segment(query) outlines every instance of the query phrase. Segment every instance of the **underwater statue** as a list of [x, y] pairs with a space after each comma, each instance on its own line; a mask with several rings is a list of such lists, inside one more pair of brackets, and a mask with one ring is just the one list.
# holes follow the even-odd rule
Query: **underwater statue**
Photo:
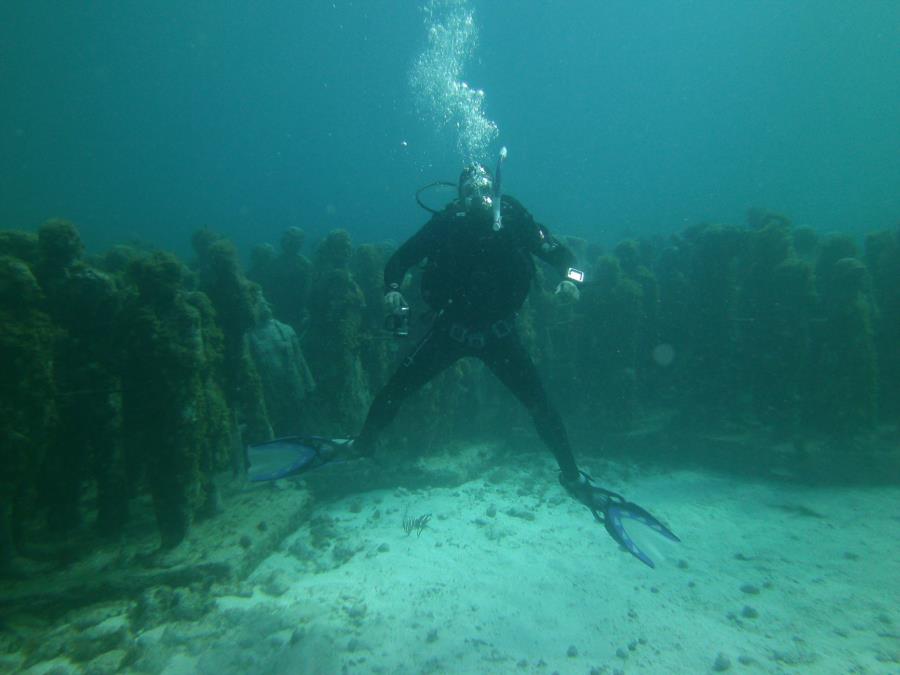
[[308, 317], [309, 292], [312, 276], [312, 263], [302, 252], [305, 241], [305, 232], [300, 228], [292, 225], [283, 232], [280, 242], [280, 250], [276, 252], [272, 245], [264, 244], [254, 248], [248, 277], [260, 285], [267, 300], [271, 305], [274, 318], [291, 325], [298, 334], [303, 331]]
[[370, 399], [370, 395], [362, 361], [363, 316], [365, 308], [365, 299], [349, 268], [353, 245], [348, 234], [341, 229], [328, 234], [316, 252], [310, 301], [309, 327], [303, 339], [303, 346], [317, 385], [314, 400], [316, 412], [325, 431], [334, 432], [360, 424]]
[[871, 430], [876, 422], [877, 398], [877, 361], [872, 304], [868, 289], [870, 285], [867, 268], [856, 257], [844, 257], [833, 261], [830, 265], [820, 260], [819, 269], [826, 275], [821, 299], [826, 321], [818, 324], [813, 341], [813, 359], [815, 379], [812, 416], [818, 427], [826, 431], [834, 440], [845, 441]]
[[48, 506], [48, 522], [52, 529], [65, 532], [79, 526], [82, 517], [80, 501], [85, 482], [93, 476], [98, 486], [97, 523], [100, 533], [113, 536], [121, 532], [127, 513], [127, 496], [121, 440], [121, 381], [118, 373], [120, 356], [115, 338], [124, 295], [113, 278], [83, 259], [84, 247], [75, 225], [65, 220], [51, 220], [39, 227], [37, 276], [46, 298], [47, 307], [54, 324], [61, 328], [54, 350], [54, 365], [59, 421], [54, 431], [45, 469], [45, 500]]
[[224, 339], [224, 357], [225, 391], [228, 402], [236, 417], [236, 421], [245, 442], [254, 443], [270, 439], [273, 433], [266, 409], [259, 372], [250, 351], [249, 334], [256, 322], [255, 291], [256, 285], [243, 275], [235, 244], [208, 230], [200, 230], [194, 234], [192, 241], [197, 256], [196, 271], [199, 288], [211, 299]]
[[257, 308], [257, 325], [248, 333], [251, 352], [259, 373], [269, 417], [275, 436], [285, 436], [299, 433], [304, 425], [308, 423], [305, 407], [306, 398], [315, 387], [313, 378], [302, 350], [298, 336], [291, 326], [275, 319], [269, 305], [258, 291]]
[[3, 365], [3, 385], [0, 389], [0, 521], [0, 577], [22, 574], [16, 559], [25, 544], [23, 526], [29, 513], [34, 511], [35, 501], [34, 487], [48, 449], [51, 430], [56, 426], [56, 412], [53, 376], [53, 350], [56, 332], [43, 308], [44, 298], [32, 270], [23, 260], [7, 255], [0, 255], [0, 361]]
[[585, 288], [581, 304], [584, 320], [583, 330], [579, 331], [578, 370], [586, 407], [585, 412], [595, 424], [599, 424], [602, 428], [620, 431], [629, 429], [638, 413], [638, 357], [644, 319], [643, 306], [643, 291], [640, 285], [624, 273], [616, 256], [601, 256], [593, 267], [593, 284]]
[[123, 360], [123, 428], [130, 470], [134, 478], [144, 477], [152, 495], [162, 548], [173, 548], [185, 538], [197, 509], [208, 500], [202, 493], [201, 469], [206, 428], [205, 381], [206, 355], [202, 316], [184, 287], [185, 267], [170, 254], [156, 253], [133, 263], [129, 271], [138, 292], [125, 309], [123, 321], [123, 337], [130, 346]]

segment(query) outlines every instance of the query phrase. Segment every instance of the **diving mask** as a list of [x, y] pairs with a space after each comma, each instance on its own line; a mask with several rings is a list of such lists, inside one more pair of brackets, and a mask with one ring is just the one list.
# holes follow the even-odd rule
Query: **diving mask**
[[480, 210], [491, 210], [493, 206], [493, 180], [487, 169], [480, 164], [474, 163], [464, 169], [459, 178], [459, 198], [467, 211]]

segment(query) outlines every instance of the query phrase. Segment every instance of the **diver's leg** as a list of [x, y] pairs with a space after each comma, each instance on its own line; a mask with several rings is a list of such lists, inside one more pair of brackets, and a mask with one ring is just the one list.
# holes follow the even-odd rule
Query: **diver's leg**
[[405, 359], [388, 382], [376, 396], [370, 408], [363, 429], [353, 443], [354, 451], [364, 456], [371, 455], [374, 451], [378, 434], [386, 428], [395, 417], [403, 401], [409, 396], [442, 371], [451, 365], [463, 355], [460, 345], [451, 339], [445, 331], [432, 328]]
[[493, 341], [487, 345], [483, 354], [483, 360], [488, 367], [511, 391], [527, 409], [532, 417], [539, 435], [543, 441], [552, 451], [565, 478], [577, 479], [579, 473], [563, 422], [558, 412], [550, 403], [533, 361], [516, 333], [513, 332], [505, 338]]

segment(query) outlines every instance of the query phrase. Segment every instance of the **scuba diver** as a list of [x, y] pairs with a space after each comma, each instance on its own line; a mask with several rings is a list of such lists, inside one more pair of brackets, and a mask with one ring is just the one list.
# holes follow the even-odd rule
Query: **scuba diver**
[[422, 296], [434, 312], [432, 324], [373, 401], [360, 434], [354, 439], [329, 439], [315, 436], [279, 439], [248, 448], [251, 480], [269, 480], [317, 467], [339, 458], [373, 456], [381, 432], [392, 422], [404, 401], [429, 381], [462, 357], [478, 357], [530, 412], [540, 437], [553, 453], [560, 469], [559, 483], [576, 499], [587, 506], [616, 542], [652, 568], [654, 561], [631, 540], [622, 523], [623, 518], [635, 519], [669, 540], [680, 541], [672, 532], [642, 508], [595, 484], [588, 474], [578, 469], [562, 419], [549, 399], [532, 360], [518, 335], [515, 318], [526, 298], [535, 275], [535, 256], [555, 269], [562, 278], [555, 291], [563, 298], [577, 301], [585, 274], [574, 266], [576, 257], [525, 209], [519, 201], [501, 192], [501, 168], [507, 152], [502, 148], [494, 176], [477, 162], [464, 168], [456, 185], [458, 197], [439, 212], [424, 205], [417, 197], [419, 204], [434, 214], [430, 220], [390, 256], [384, 272], [384, 298], [391, 330], [398, 335], [408, 335], [409, 306], [400, 291], [407, 270], [424, 262], [421, 284]]
[[590, 476], [578, 468], [561, 417], [549, 399], [532, 360], [518, 335], [515, 318], [526, 298], [535, 275], [534, 256], [553, 267], [561, 277], [555, 293], [577, 301], [585, 274], [574, 267], [575, 256], [525, 209], [519, 201], [500, 192], [501, 167], [507, 152], [502, 148], [494, 177], [485, 167], [477, 163], [467, 166], [459, 176], [457, 198], [433, 216], [420, 230], [396, 250], [387, 263], [384, 274], [385, 307], [402, 334], [410, 307], [400, 291], [407, 270], [425, 261], [421, 282], [422, 296], [436, 314], [433, 323], [373, 401], [360, 435], [352, 441], [353, 452], [365, 457], [375, 452], [378, 436], [395, 417], [403, 401], [461, 357], [478, 357], [530, 412], [541, 440], [552, 450], [560, 470], [559, 482], [574, 498], [586, 505], [619, 544], [652, 568], [654, 563], [630, 538], [621, 523], [622, 518], [636, 519], [670, 540], [678, 541], [677, 537], [645, 510], [594, 484]]
[[560, 415], [550, 403], [532, 361], [516, 332], [515, 316], [524, 303], [536, 271], [532, 256], [541, 258], [564, 277], [556, 292], [576, 299], [579, 293], [574, 281], [566, 277], [570, 269], [574, 278], [582, 275], [573, 269], [574, 255], [531, 216], [519, 202], [510, 196], [496, 194], [491, 173], [479, 163], [465, 167], [458, 181], [458, 198], [438, 212], [388, 259], [384, 274], [385, 307], [397, 324], [403, 325], [409, 306], [399, 290], [407, 270], [426, 260], [420, 287], [422, 295], [435, 314], [433, 323], [373, 402], [360, 435], [353, 441], [354, 450], [363, 456], [373, 454], [379, 433], [392, 421], [405, 399], [461, 357], [479, 357], [531, 413], [540, 436], [553, 452], [565, 477], [573, 479], [579, 474]]

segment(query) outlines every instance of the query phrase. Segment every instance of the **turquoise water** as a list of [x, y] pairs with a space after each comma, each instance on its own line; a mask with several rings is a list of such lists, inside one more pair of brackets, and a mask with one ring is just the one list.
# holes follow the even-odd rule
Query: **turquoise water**
[[[161, 4], [129, 1], [112, 3], [14, 2], [0, 6], [0, 617], [0, 671], [15, 673], [217, 673], [900, 673], [900, 289], [900, 4], [893, 2], [634, 2], [440, 0]], [[656, 567], [631, 556], [557, 480], [559, 470], [522, 406], [474, 359], [460, 361], [406, 402], [373, 458], [358, 458], [345, 440], [359, 432], [371, 401], [432, 322], [414, 270], [401, 289], [410, 306], [408, 338], [385, 330], [382, 271], [392, 251], [427, 221], [415, 190], [436, 180], [453, 181], [469, 161], [493, 166], [507, 147], [502, 186], [573, 251], [587, 279], [575, 301], [556, 293], [557, 272], [542, 264], [516, 325], [572, 441], [577, 464], [602, 487], [638, 504], [681, 539], [675, 544], [628, 520], [628, 533]], [[264, 442], [318, 433], [316, 469], [256, 484], [246, 475], [310, 461], [309, 441]], [[435, 187], [422, 200], [438, 208], [454, 193]]]
[[6, 3], [0, 12], [1, 74], [6, 93], [0, 115], [0, 223], [32, 228], [50, 215], [65, 215], [79, 224], [89, 244], [101, 247], [132, 236], [184, 251], [187, 232], [207, 223], [245, 246], [276, 239], [285, 224], [300, 223], [312, 235], [343, 226], [357, 239], [404, 239], [422, 221], [411, 194], [419, 185], [438, 179], [454, 180], [461, 160], [458, 135], [419, 110], [409, 74], [428, 45], [428, 28], [456, 12], [472, 13], [475, 43], [460, 64], [458, 78], [484, 93], [483, 114], [498, 127], [489, 153], [493, 158], [501, 142], [511, 149], [507, 179], [540, 220], [576, 235], [615, 243], [625, 236], [671, 232], [703, 220], [739, 221], [750, 206], [763, 206], [819, 229], [862, 232], [895, 224], [900, 180], [897, 65], [898, 7], [894, 2], [707, 2], [540, 3], [436, 2], [430, 17], [419, 3], [357, 2], [250, 4], [189, 3], [176, 9], [136, 2], [110, 4]]

